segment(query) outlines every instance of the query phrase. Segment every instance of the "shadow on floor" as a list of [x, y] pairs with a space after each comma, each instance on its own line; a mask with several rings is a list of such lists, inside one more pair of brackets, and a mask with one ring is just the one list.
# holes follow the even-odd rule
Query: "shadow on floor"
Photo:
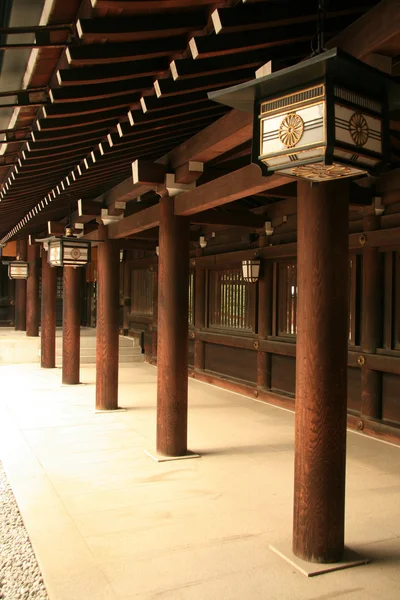
[[263, 454], [269, 452], [293, 452], [293, 443], [287, 444], [258, 444], [245, 446], [241, 446], [227, 447], [215, 449], [203, 449], [199, 452], [202, 456], [213, 455], [230, 455], [255, 454], [253, 453]]

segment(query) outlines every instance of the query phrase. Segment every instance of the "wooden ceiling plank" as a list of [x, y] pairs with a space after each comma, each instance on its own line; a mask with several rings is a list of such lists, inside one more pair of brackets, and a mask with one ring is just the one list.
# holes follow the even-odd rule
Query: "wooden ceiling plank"
[[105, 120], [109, 121], [114, 119], [116, 125], [121, 115], [121, 110], [117, 109], [112, 109], [106, 113], [97, 111], [88, 115], [65, 118], [59, 117], [50, 119], [46, 119], [39, 116], [36, 126], [39, 131], [56, 131], [77, 129], [81, 127], [85, 127], [89, 125], [102, 124]]
[[[145, 113], [141, 110], [130, 110], [128, 114], [131, 125], [142, 124], [150, 126], [150, 123], [161, 122], [165, 123], [168, 118], [169, 120], [176, 119], [179, 123], [179, 118], [188, 115], [196, 115], [207, 112], [214, 113], [215, 109], [218, 105], [203, 101], [192, 103], [164, 110], [159, 113], [155, 112], [149, 112]], [[223, 112], [227, 112], [225, 108]]]
[[177, 81], [170, 79], [158, 79], [153, 82], [157, 97], [162, 98], [188, 94], [211, 89], [214, 90], [223, 87], [227, 87], [247, 81], [254, 77], [254, 69], [245, 67], [244, 69], [238, 69], [225, 73], [214, 74], [187, 80]]
[[146, 76], [153, 76], [168, 70], [169, 66], [169, 60], [165, 57], [160, 57], [144, 60], [132, 61], [132, 62], [108, 65], [92, 65], [85, 67], [65, 69], [57, 71], [57, 77], [59, 85], [63, 87], [77, 86], [81, 84], [92, 85], [103, 83], [117, 82], [123, 80], [140, 79]]
[[[225, 33], [249, 31], [257, 29], [269, 29], [269, 28], [317, 21], [317, 11], [315, 5], [307, 4], [303, 2], [293, 3], [289, 7], [285, 2], [262, 4], [256, 4], [245, 6], [238, 5], [234, 8], [218, 8], [212, 13], [211, 17], [216, 34]], [[326, 14], [326, 20], [336, 17], [360, 14], [368, 8], [368, 4], [373, 5], [373, 0], [353, 0], [350, 6], [348, 0], [335, 0], [334, 5], [329, 5]]]
[[74, 86], [69, 86], [53, 89], [49, 93], [52, 104], [71, 102], [93, 101], [105, 98], [114, 98], [134, 93], [142, 93], [143, 89], [151, 88], [154, 79], [150, 76], [131, 80], [125, 80], [114, 82], [112, 86], [105, 83], [101, 83], [89, 85], [85, 85], [85, 82]]
[[[215, 57], [232, 53], [235, 54], [263, 48], [267, 48], [278, 47], [306, 41], [311, 41], [315, 36], [315, 23], [305, 23], [300, 27], [297, 25], [290, 25], [286, 27], [276, 27], [266, 31], [262, 29], [254, 31], [241, 33], [240, 35], [233, 33], [229, 33], [222, 35], [192, 37], [189, 43], [190, 50], [194, 59]], [[333, 19], [329, 24], [332, 29], [326, 31], [327, 36], [341, 29], [343, 25], [338, 19]]]
[[112, 98], [105, 98], [97, 100], [93, 100], [87, 99], [76, 104], [66, 101], [59, 104], [53, 104], [42, 107], [39, 119], [43, 117], [47, 119], [56, 119], [89, 115], [93, 113], [103, 113], [112, 110], [119, 109], [119, 114], [124, 109], [129, 110], [129, 108], [135, 105], [139, 106], [139, 101], [141, 96], [141, 92], [135, 92]]
[[220, 56], [217, 61], [213, 58], [205, 58], [200, 61], [194, 61], [190, 58], [176, 59], [171, 62], [170, 67], [171, 72], [174, 79], [179, 81], [185, 79], [195, 78], [208, 75], [232, 71], [234, 69], [247, 67], [255, 69], [263, 64], [268, 60], [284, 60], [295, 61], [305, 57], [310, 49], [309, 43], [301, 43], [288, 47], [287, 45], [283, 51], [281, 48], [271, 48], [266, 56], [265, 50], [249, 50], [248, 52], [236, 54], [230, 54], [226, 56]]
[[104, 11], [125, 11], [131, 14], [136, 14], [151, 13], [155, 11], [164, 11], [185, 8], [185, 6], [196, 7], [212, 5], [223, 3], [221, 0], [141, 0], [124, 0], [120, 1], [116, 0], [92, 0], [93, 9]]
[[153, 40], [124, 43], [92, 44], [66, 48], [66, 54], [67, 60], [70, 65], [74, 67], [89, 65], [96, 65], [126, 62], [130, 62], [152, 58], [169, 56], [181, 53], [187, 48], [187, 35], [173, 36], [165, 38], [156, 45]]
[[96, 133], [102, 134], [102, 132], [109, 131], [115, 124], [115, 119], [108, 119], [100, 123], [91, 124], [87, 126], [83, 126], [78, 128], [71, 128], [67, 132], [63, 129], [59, 131], [57, 130], [50, 130], [36, 131], [32, 132], [32, 139], [36, 142], [44, 142], [48, 141], [51, 142], [64, 139], [64, 140], [68, 140], [85, 136]]
[[185, 12], [167, 13], [161, 14], [156, 12], [150, 15], [138, 15], [134, 17], [126, 16], [122, 19], [118, 17], [79, 19], [76, 24], [77, 33], [80, 40], [91, 44], [104, 41], [113, 42], [131, 42], [165, 38], [173, 36], [185, 35], [191, 31], [201, 31], [207, 23], [207, 14], [204, 9]]

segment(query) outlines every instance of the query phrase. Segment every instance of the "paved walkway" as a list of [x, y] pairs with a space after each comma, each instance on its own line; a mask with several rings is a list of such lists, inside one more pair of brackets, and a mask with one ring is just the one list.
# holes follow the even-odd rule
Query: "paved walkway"
[[200, 459], [157, 464], [143, 453], [154, 446], [155, 427], [156, 369], [145, 363], [120, 368], [120, 405], [127, 408], [126, 413], [94, 414], [95, 369], [85, 367], [81, 372], [82, 385], [73, 387], [61, 386], [61, 370], [45, 371], [34, 365], [0, 366], [0, 454], [38, 558], [51, 600], [150, 600], [280, 600], [400, 598], [400, 448], [348, 432], [347, 504], [346, 543], [372, 559], [368, 565], [307, 579], [269, 549], [269, 544], [280, 544], [291, 537], [294, 414], [194, 381], [190, 381], [189, 448], [202, 454]]

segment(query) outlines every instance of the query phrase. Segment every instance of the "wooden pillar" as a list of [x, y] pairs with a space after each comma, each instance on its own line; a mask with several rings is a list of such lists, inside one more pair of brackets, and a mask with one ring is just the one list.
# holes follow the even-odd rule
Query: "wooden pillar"
[[151, 353], [152, 357], [152, 362], [156, 362], [157, 358], [157, 341], [158, 337], [157, 333], [158, 313], [158, 268], [156, 267], [153, 274], [153, 305], [152, 328], [152, 349]]
[[96, 346], [96, 410], [116, 410], [118, 406], [118, 378], [119, 356], [119, 240], [107, 240], [106, 228], [104, 227], [105, 235], [100, 236], [107, 241], [98, 245], [97, 285], [97, 316], [96, 329], [97, 333]]
[[81, 289], [80, 291], [81, 277], [80, 268], [64, 267], [63, 292], [63, 345], [62, 368], [62, 383], [71, 385], [79, 383], [80, 357], [80, 320], [81, 298]]
[[28, 247], [28, 251], [29, 275], [27, 281], [26, 314], [26, 335], [30, 337], [35, 337], [39, 335], [39, 320], [40, 312], [39, 289], [39, 274], [40, 252], [40, 246], [37, 244], [30, 244]]
[[123, 334], [128, 336], [129, 330], [129, 317], [130, 313], [131, 293], [131, 265], [127, 256], [123, 264]]
[[[258, 284], [258, 338], [265, 339], [271, 334], [272, 322], [272, 264], [264, 260], [261, 265], [260, 274], [260, 278]], [[259, 350], [257, 354], [257, 387], [261, 389], [270, 389], [271, 385], [271, 354]]]
[[[206, 307], [205, 303], [206, 299], [206, 270], [196, 266], [195, 275], [195, 303], [194, 301], [195, 308], [194, 323], [196, 332], [203, 329], [205, 326], [205, 313]], [[194, 367], [195, 371], [203, 371], [205, 368], [205, 344], [202, 340], [195, 339], [194, 356]], [[198, 251], [198, 255], [202, 255], [202, 250]]]
[[41, 368], [55, 368], [56, 344], [56, 300], [57, 278], [57, 272], [56, 268], [51, 267], [47, 259], [47, 252], [43, 250], [42, 259], [42, 288], [41, 311]]
[[159, 256], [158, 335], [157, 358], [158, 367], [157, 412], [157, 453], [167, 456], [181, 456], [187, 454], [188, 339], [188, 300], [189, 272], [189, 222], [186, 218], [174, 215], [174, 199], [167, 197], [160, 198]]
[[[378, 248], [364, 247], [363, 252], [362, 318], [361, 345], [362, 353], [375, 353], [381, 342], [382, 332], [382, 306], [381, 293], [383, 281], [383, 256], [378, 252]], [[382, 376], [380, 372], [369, 369], [366, 365], [361, 368], [361, 414], [370, 418], [381, 419], [382, 415]], [[380, 229], [380, 217], [375, 216], [364, 217], [363, 226], [365, 232]]]
[[348, 214], [349, 190], [347, 181], [330, 182], [311, 186], [309, 182], [299, 181], [298, 186], [298, 288], [296, 371], [295, 465], [293, 551], [298, 557], [311, 562], [326, 563], [340, 561], [344, 550], [344, 520], [346, 433], [348, 329], [348, 298], [347, 287], [348, 259]]
[[[26, 331], [26, 304], [27, 284], [26, 280], [15, 280], [15, 330]], [[27, 259], [27, 240], [17, 240], [17, 258], [26, 261]]]

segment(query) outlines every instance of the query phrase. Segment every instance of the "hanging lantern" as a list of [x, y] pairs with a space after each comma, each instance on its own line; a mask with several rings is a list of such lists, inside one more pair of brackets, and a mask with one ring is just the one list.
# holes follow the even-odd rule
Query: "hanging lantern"
[[255, 283], [259, 280], [260, 264], [260, 260], [242, 260], [242, 269], [243, 279], [247, 282], [251, 283]]
[[265, 176], [277, 172], [286, 175], [317, 182], [363, 175], [388, 162], [390, 157], [389, 132], [389, 114], [398, 84], [384, 73], [337, 49], [332, 49], [296, 65], [240, 85], [209, 93], [209, 98], [215, 101], [240, 110], [253, 113], [254, 117], [252, 162], [259, 164]]
[[19, 260], [15, 260], [17, 261], [12, 261], [8, 263], [8, 275], [10, 279], [27, 279], [29, 275], [29, 263], [25, 261]]
[[61, 237], [52, 237], [40, 239], [36, 239], [37, 242], [42, 242], [48, 253], [48, 263], [54, 267], [60, 267], [67, 266], [76, 268], [87, 266], [91, 260], [91, 242], [87, 240], [83, 240], [74, 236], [70, 227], [66, 227], [65, 232], [65, 236]]

